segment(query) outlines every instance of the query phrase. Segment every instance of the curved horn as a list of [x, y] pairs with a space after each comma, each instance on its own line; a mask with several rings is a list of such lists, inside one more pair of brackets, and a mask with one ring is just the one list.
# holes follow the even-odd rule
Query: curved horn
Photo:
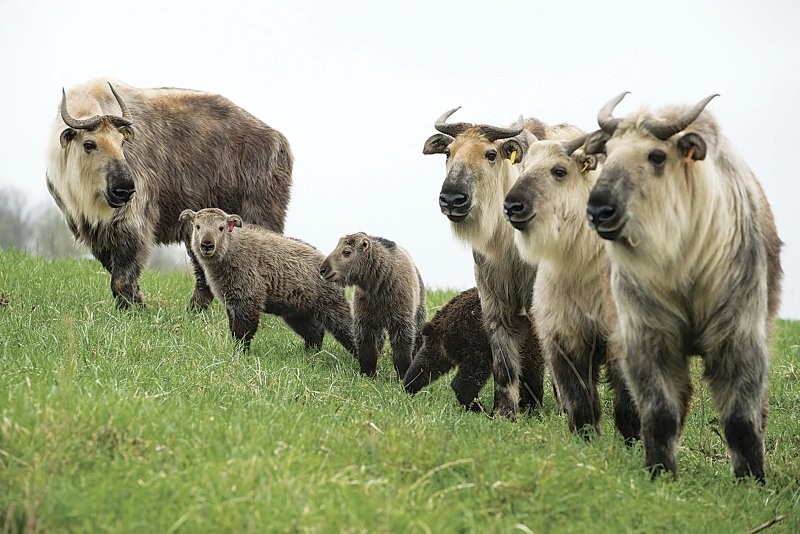
[[473, 126], [471, 123], [454, 123], [450, 124], [446, 123], [447, 119], [454, 113], [461, 108], [461, 105], [444, 113], [435, 121], [434, 126], [437, 131], [455, 137], [467, 129]]
[[500, 139], [504, 139], [514, 137], [520, 134], [524, 129], [524, 118], [521, 114], [517, 120], [510, 128], [503, 128], [486, 125], [480, 125], [479, 127], [482, 134], [490, 141], [494, 141]]
[[109, 81], [108, 84], [121, 110], [121, 117], [127, 121], [131, 121], [132, 119], [130, 112], [127, 106], [123, 100], [116, 91], [113, 86]]
[[62, 87], [62, 100], [60, 109], [62, 120], [70, 127], [74, 129], [78, 129], [91, 130], [95, 128], [100, 124], [101, 118], [96, 115], [87, 119], [76, 119], [71, 116], [67, 110], [67, 106], [65, 90]]
[[689, 126], [700, 114], [711, 100], [720, 94], [712, 94], [702, 100], [675, 119], [671, 120], [653, 119], [646, 119], [642, 121], [642, 126], [658, 139], [665, 140]]
[[571, 140], [562, 142], [561, 145], [567, 156], [571, 155], [577, 149], [583, 146], [589, 134], [584, 134], [580, 136]]
[[620, 118], [614, 118], [612, 114], [614, 109], [629, 92], [625, 91], [608, 101], [598, 113], [597, 120], [601, 129], [612, 136], [620, 121]]

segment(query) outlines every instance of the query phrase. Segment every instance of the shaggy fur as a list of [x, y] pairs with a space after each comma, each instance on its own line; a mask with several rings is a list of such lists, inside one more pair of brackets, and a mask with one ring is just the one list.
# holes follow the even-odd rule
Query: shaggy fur
[[[453, 233], [472, 247], [475, 264], [475, 275], [482, 306], [485, 329], [488, 335], [493, 356], [494, 394], [494, 412], [514, 420], [519, 409], [542, 405], [544, 361], [537, 341], [526, 345], [534, 353], [521, 357], [520, 350], [531, 335], [533, 326], [528, 315], [536, 269], [522, 261], [513, 243], [513, 230], [503, 219], [503, 201], [519, 172], [515, 163], [520, 161], [528, 144], [537, 140], [537, 135], [543, 138], [570, 138], [581, 132], [568, 125], [549, 127], [534, 118], [525, 122], [526, 129], [516, 138], [489, 142], [477, 128], [468, 129], [454, 138], [438, 133], [427, 140], [423, 152], [447, 154], [446, 177], [442, 187], [442, 195], [463, 195], [466, 201], [457, 211], [443, 206], [443, 213], [450, 219]], [[522, 361], [532, 362], [533, 368], [523, 368]], [[529, 387], [520, 387], [520, 378]], [[513, 154], [515, 162], [509, 161]]]
[[660, 141], [643, 126], [646, 117], [675, 117], [685, 109], [675, 107], [654, 114], [641, 110], [622, 120], [604, 145], [607, 159], [589, 200], [589, 212], [604, 215], [593, 224], [605, 240], [612, 267], [612, 290], [619, 318], [626, 376], [641, 416], [646, 465], [656, 474], [661, 469], [677, 472], [675, 455], [692, 394], [688, 356], [701, 356], [732, 460], [734, 474], [764, 480], [764, 433], [767, 411], [768, 354], [771, 326], [778, 308], [782, 273], [779, 257], [781, 247], [771, 210], [757, 179], [721, 131], [715, 119], [705, 111], [684, 130]]
[[[86, 245], [111, 275], [111, 288], [119, 308], [143, 302], [138, 281], [155, 244], [185, 243], [195, 271], [196, 286], [190, 305], [204, 310], [213, 298], [189, 243], [189, 229], [178, 222], [179, 213], [186, 205], [196, 209], [209, 205], [240, 214], [245, 221], [255, 223], [277, 232], [282, 232], [290, 191], [293, 160], [289, 146], [284, 136], [221, 96], [197, 91], [170, 88], [140, 89], [113, 81], [116, 90], [131, 111], [133, 137], [104, 119], [95, 130], [75, 130], [66, 126], [59, 113], [51, 128], [47, 174], [48, 187], [76, 240]], [[77, 119], [100, 115], [120, 115], [120, 109], [105, 80], [96, 80], [69, 89], [66, 95], [69, 114]], [[121, 183], [136, 189], [131, 201], [115, 209], [109, 202], [108, 191]]]
[[388, 332], [393, 355], [393, 363], [399, 379], [403, 379], [411, 363], [415, 349], [421, 342], [421, 331], [426, 319], [425, 290], [422, 279], [409, 254], [392, 241], [360, 232], [342, 237], [334, 250], [322, 263], [318, 274], [328, 281], [343, 286], [355, 286], [353, 305], [354, 333], [358, 358], [362, 373], [373, 377], [377, 375], [377, 360], [385, 341], [384, 329]]
[[[404, 387], [409, 394], [416, 393], [454, 368], [458, 368], [451, 382], [451, 386], [459, 403], [466, 409], [481, 412], [483, 408], [478, 398], [479, 393], [492, 374], [492, 352], [483, 325], [480, 300], [477, 288], [472, 288], [457, 295], [442, 307], [422, 329], [422, 342], [404, 379]], [[523, 357], [537, 353], [524, 345], [521, 353]], [[523, 362], [523, 368], [531, 368], [534, 362]], [[531, 332], [528, 343], [537, 341]], [[533, 385], [523, 384], [532, 389]]]
[[609, 287], [609, 264], [601, 241], [586, 223], [585, 206], [597, 174], [589, 170], [597, 164], [594, 158], [584, 156], [581, 149], [569, 155], [564, 144], [554, 141], [541, 141], [530, 145], [523, 162], [524, 170], [506, 197], [504, 207], [511, 224], [516, 228], [515, 243], [522, 257], [538, 268], [534, 289], [532, 314], [537, 333], [549, 362], [559, 392], [562, 406], [568, 415], [570, 429], [574, 431], [589, 427], [599, 433], [601, 409], [597, 386], [601, 366], [606, 365], [611, 385], [615, 392], [614, 413], [616, 426], [628, 443], [639, 436], [639, 418], [623, 378], [619, 360], [619, 347], [615, 333], [617, 322]]
[[207, 208], [196, 212], [188, 209], [181, 212], [180, 219], [191, 231], [191, 247], [203, 270], [215, 296], [224, 304], [233, 336], [249, 350], [250, 342], [257, 330], [262, 312], [280, 316], [304, 340], [306, 349], [320, 350], [326, 329], [349, 351], [355, 355], [352, 331], [352, 317], [343, 290], [320, 280], [317, 268], [324, 256], [313, 247], [299, 240], [286, 237], [256, 225], [243, 225], [239, 215], [228, 215], [221, 209]]

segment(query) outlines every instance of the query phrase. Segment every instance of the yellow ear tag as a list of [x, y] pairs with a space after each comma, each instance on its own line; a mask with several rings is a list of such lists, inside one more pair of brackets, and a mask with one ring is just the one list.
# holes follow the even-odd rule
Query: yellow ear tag
[[513, 150], [511, 153], [510, 157], [510, 161], [512, 165], [515, 163], [516, 159], [516, 154], [517, 154], [516, 150]]
[[584, 162], [584, 165], [580, 172], [582, 174], [586, 174], [588, 171], [590, 164], [588, 160]]

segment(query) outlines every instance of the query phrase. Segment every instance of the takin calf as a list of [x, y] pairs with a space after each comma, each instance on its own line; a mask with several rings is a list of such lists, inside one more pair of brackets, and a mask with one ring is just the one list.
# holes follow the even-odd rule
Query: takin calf
[[606, 153], [605, 164], [588, 200], [587, 213], [590, 223], [604, 240], [611, 263], [611, 285], [618, 316], [625, 375], [641, 417], [646, 466], [656, 475], [660, 470], [677, 471], [675, 454], [690, 402], [692, 387], [688, 356], [700, 355], [729, 450], [735, 476], [764, 480], [764, 434], [766, 419], [770, 329], [778, 309], [782, 272], [779, 256], [781, 247], [771, 209], [756, 177], [723, 133], [715, 119], [704, 108], [714, 95], [691, 107], [671, 107], [652, 113], [644, 109], [620, 120], [611, 114], [625, 93], [610, 101], [597, 115], [601, 129], [590, 136], [585, 145], [586, 153]]
[[[404, 387], [409, 394], [415, 394], [454, 368], [458, 369], [450, 384], [459, 403], [466, 409], [476, 411], [485, 411], [478, 398], [479, 393], [492, 374], [493, 363], [491, 349], [488, 338], [484, 330], [480, 299], [477, 288], [472, 288], [457, 295], [444, 305], [422, 329], [422, 342], [404, 379]], [[537, 352], [524, 347], [521, 353], [524, 357]], [[523, 361], [523, 366], [533, 365], [532, 362]]]
[[600, 432], [601, 405], [597, 390], [600, 368], [606, 364], [610, 383], [615, 392], [614, 413], [616, 426], [628, 443], [639, 436], [639, 420], [634, 403], [625, 384], [619, 360], [619, 347], [615, 336], [617, 320], [609, 288], [609, 263], [601, 242], [585, 221], [585, 206], [596, 177], [596, 157], [583, 155], [582, 147], [587, 136], [583, 135], [569, 141], [541, 141], [531, 144], [523, 161], [524, 170], [506, 197], [504, 207], [506, 217], [516, 230], [515, 243], [522, 257], [533, 265], [538, 265], [538, 273], [534, 284], [532, 314], [538, 336], [548, 360], [560, 395], [561, 405], [568, 415], [570, 430], [580, 431], [587, 427]]
[[388, 331], [393, 354], [393, 363], [399, 379], [403, 379], [411, 363], [415, 349], [421, 343], [421, 331], [426, 319], [425, 290], [422, 279], [409, 254], [392, 241], [360, 232], [342, 237], [333, 252], [322, 262], [318, 273], [324, 280], [343, 286], [354, 285], [353, 312], [356, 353], [363, 374], [373, 377], [377, 376], [377, 359], [385, 341], [384, 329]]
[[349, 351], [355, 355], [352, 332], [352, 317], [343, 290], [322, 282], [318, 276], [318, 266], [324, 257], [319, 251], [302, 241], [286, 237], [256, 225], [244, 225], [240, 216], [215, 208], [206, 208], [196, 212], [186, 208], [180, 215], [180, 221], [192, 225], [191, 246], [204, 272], [214, 295], [224, 304], [233, 336], [248, 349], [252, 338], [257, 330], [262, 312], [278, 315], [304, 340], [306, 349], [320, 350], [326, 328]]

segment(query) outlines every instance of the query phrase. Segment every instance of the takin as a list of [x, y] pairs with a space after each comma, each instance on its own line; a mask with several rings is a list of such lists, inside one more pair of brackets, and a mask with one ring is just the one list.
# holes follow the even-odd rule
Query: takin
[[371, 377], [377, 376], [377, 360], [385, 342], [384, 330], [388, 331], [394, 365], [398, 378], [402, 380], [411, 364], [414, 352], [421, 342], [422, 328], [426, 319], [425, 292], [423, 281], [410, 255], [393, 241], [359, 232], [342, 237], [335, 248], [319, 267], [318, 274], [325, 280], [341, 286], [355, 286], [353, 298], [353, 328], [357, 355], [362, 373]]
[[781, 243], [768, 201], [757, 178], [724, 134], [714, 117], [704, 109], [715, 94], [690, 107], [674, 106], [651, 112], [645, 109], [618, 119], [611, 114], [626, 92], [604, 105], [597, 117], [601, 129], [586, 139], [585, 151], [589, 154], [604, 153], [607, 159], [587, 201], [587, 217], [605, 244], [611, 264], [611, 288], [618, 316], [625, 376], [640, 414], [646, 465], [655, 477], [662, 469], [677, 474], [676, 453], [692, 395], [689, 356], [700, 356], [729, 451], [735, 476], [764, 480], [764, 433], [768, 409], [767, 395], [770, 334], [779, 305], [782, 271], [780, 263]]

